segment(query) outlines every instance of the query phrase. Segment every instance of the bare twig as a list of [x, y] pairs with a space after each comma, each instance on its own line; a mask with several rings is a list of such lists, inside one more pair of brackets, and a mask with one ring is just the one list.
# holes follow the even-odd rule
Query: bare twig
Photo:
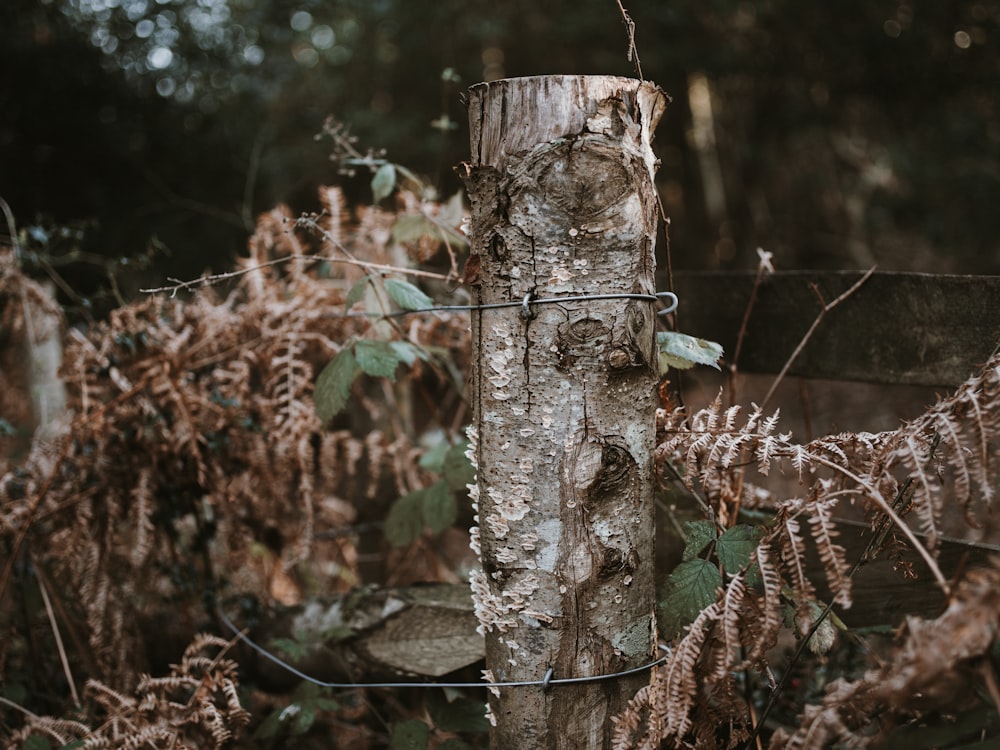
[[139, 289], [140, 292], [150, 294], [170, 292], [171, 297], [175, 297], [177, 292], [197, 289], [234, 278], [268, 267], [292, 261], [301, 261], [349, 264], [372, 271], [384, 273], [395, 273], [418, 277], [448, 280], [451, 276], [443, 274], [351, 259], [333, 259], [319, 255], [298, 255], [279, 258], [235, 271], [210, 275], [187, 281], [167, 277], [173, 284], [161, 287]]
[[243, 203], [241, 210], [241, 214], [244, 226], [247, 231], [252, 231], [254, 224], [252, 207], [257, 178], [259, 171], [260, 159], [263, 148], [263, 140], [259, 134], [251, 149], [244, 188]]
[[827, 313], [843, 302], [861, 287], [871, 276], [876, 271], [876, 266], [873, 266], [854, 284], [837, 298], [823, 306], [816, 318], [780, 371], [760, 405], [762, 409], [770, 400], [781, 382]]
[[82, 705], [75, 685], [75, 681], [70, 667], [55, 614], [53, 610], [43, 572], [36, 562], [34, 566], [39, 588], [54, 637], [64, 672], [74, 703], [78, 708]]
[[855, 483], [864, 490], [865, 496], [874, 501], [879, 508], [905, 536], [919, 556], [923, 559], [939, 586], [946, 596], [950, 595], [951, 588], [934, 558], [924, 545], [920, 542], [915, 533], [903, 520], [886, 500], [878, 489], [853, 472], [836, 463], [816, 454], [810, 454], [809, 459], [841, 473]]
[[645, 80], [642, 73], [641, 66], [635, 42], [635, 35], [636, 25], [623, 5], [621, 0], [616, 0], [627, 30], [629, 45], [627, 53], [627, 58], [630, 62], [634, 61], [637, 73], [641, 81]]
[[730, 366], [730, 398], [732, 402], [736, 402], [736, 385], [735, 381], [738, 370], [738, 362], [751, 314], [756, 304], [759, 287], [765, 275], [774, 273], [773, 254], [758, 247], [759, 262], [751, 293], [740, 326]]
[[7, 224], [11, 246], [14, 252], [14, 258], [20, 260], [21, 253], [14, 215], [7, 202], [0, 196], [0, 210], [3, 214]]

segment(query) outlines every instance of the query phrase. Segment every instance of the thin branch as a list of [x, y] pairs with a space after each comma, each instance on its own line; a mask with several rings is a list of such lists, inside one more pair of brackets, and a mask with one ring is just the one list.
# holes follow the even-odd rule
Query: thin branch
[[20, 711], [30, 718], [36, 720], [40, 719], [41, 717], [15, 702], [8, 699], [0, 695], [0, 704], [5, 705], [16, 710]]
[[623, 5], [621, 0], [616, 0], [627, 30], [629, 45], [627, 53], [627, 58], [630, 62], [634, 61], [637, 73], [641, 81], [645, 80], [642, 73], [641, 66], [635, 42], [635, 35], [636, 25]]
[[854, 284], [847, 290], [831, 302], [824, 305], [810, 327], [797, 346], [779, 373], [760, 405], [762, 408], [767, 405], [790, 368], [797, 358], [827, 313], [831, 311], [858, 290], [871, 276], [875, 271], [877, 267], [873, 266]]
[[180, 291], [194, 290], [205, 286], [209, 286], [265, 268], [292, 261], [301, 261], [349, 264], [369, 270], [384, 273], [395, 273], [418, 277], [448, 280], [451, 276], [443, 274], [351, 259], [333, 259], [319, 255], [299, 255], [279, 258], [235, 271], [204, 276], [194, 280], [184, 281], [168, 277], [168, 281], [175, 282], [171, 285], [155, 288], [145, 288], [138, 290], [142, 293], [152, 294], [169, 292], [172, 299]]
[[251, 149], [244, 188], [243, 203], [241, 212], [244, 228], [248, 231], [252, 231], [254, 225], [252, 212], [253, 198], [255, 191], [260, 162], [261, 153], [263, 149], [263, 140], [259, 133]]
[[924, 545], [920, 542], [915, 533], [903, 520], [877, 489], [855, 473], [836, 463], [818, 455], [810, 453], [809, 459], [841, 473], [864, 489], [868, 497], [876, 503], [880, 509], [900, 530], [904, 534], [915, 550], [926, 563], [936, 581], [946, 596], [950, 596], [950, 586], [933, 557]]
[[69, 686], [73, 701], [75, 706], [80, 707], [81, 703], [64, 646], [56, 617], [53, 610], [44, 576], [38, 564], [34, 563], [39, 588], [54, 637], [66, 679]]
[[759, 288], [766, 273], [774, 273], [774, 268], [772, 262], [773, 254], [758, 247], [757, 251], [759, 258], [757, 270], [749, 299], [746, 306], [739, 330], [730, 367], [730, 403], [736, 403], [736, 377], [738, 370], [738, 361], [746, 334], [750, 317], [756, 304]]
[[21, 251], [17, 234], [15, 219], [13, 213], [5, 199], [0, 196], [0, 210], [3, 214], [7, 224], [11, 245], [15, 259], [20, 261]]

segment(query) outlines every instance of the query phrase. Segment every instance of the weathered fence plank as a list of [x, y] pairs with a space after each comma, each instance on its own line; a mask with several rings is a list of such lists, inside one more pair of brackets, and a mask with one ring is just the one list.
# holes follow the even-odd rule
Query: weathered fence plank
[[[989, 356], [1000, 340], [1000, 277], [937, 275], [875, 272], [850, 298], [827, 315], [789, 371], [792, 375], [883, 383], [941, 386], [959, 385]], [[819, 312], [821, 304], [812, 287], [813, 283], [828, 303], [861, 278], [861, 272], [790, 271], [766, 275], [758, 289], [739, 358], [739, 371], [769, 373], [779, 372]], [[754, 286], [754, 272], [712, 273], [676, 272], [673, 287], [679, 298], [678, 323], [681, 331], [723, 344], [728, 357], [733, 355], [740, 326]]]

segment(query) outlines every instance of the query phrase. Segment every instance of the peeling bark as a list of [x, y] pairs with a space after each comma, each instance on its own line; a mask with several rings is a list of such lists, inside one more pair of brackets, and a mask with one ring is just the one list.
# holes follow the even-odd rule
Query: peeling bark
[[[487, 669], [495, 681], [542, 680], [551, 666], [555, 678], [610, 674], [649, 662], [655, 651], [652, 465], [657, 367], [654, 305], [647, 300], [611, 299], [532, 305], [527, 317], [519, 307], [483, 310], [473, 314], [473, 458], [477, 466], [478, 529], [472, 534], [484, 565], [472, 578], [476, 609], [486, 640]], [[577, 295], [654, 293], [654, 251], [658, 206], [653, 180], [656, 164], [649, 142], [668, 98], [653, 84], [617, 77], [554, 76], [496, 81], [470, 89], [471, 162], [463, 167], [472, 205], [472, 281], [480, 304]], [[493, 748], [601, 748], [610, 746], [611, 719], [649, 678], [643, 675], [563, 686], [501, 688], [490, 697]]]

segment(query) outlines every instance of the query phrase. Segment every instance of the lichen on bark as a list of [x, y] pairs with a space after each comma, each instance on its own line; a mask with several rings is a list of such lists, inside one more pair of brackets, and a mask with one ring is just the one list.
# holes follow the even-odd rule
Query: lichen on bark
[[[479, 528], [473, 534], [484, 568], [472, 577], [477, 612], [487, 639], [487, 668], [497, 681], [542, 679], [550, 667], [558, 678], [615, 673], [648, 662], [654, 650], [652, 463], [657, 373], [654, 305], [646, 300], [616, 298], [541, 304], [479, 311], [473, 314], [473, 402]], [[472, 160], [463, 166], [472, 204], [473, 284], [480, 304], [588, 295], [653, 294], [658, 203], [653, 182], [655, 159], [650, 148], [651, 133], [668, 99], [655, 85], [624, 78], [554, 76], [493, 82], [470, 89]], [[610, 718], [646, 680], [643, 675], [600, 683], [583, 683], [544, 691], [541, 686], [504, 689], [491, 699], [493, 747], [607, 747], [610, 740]]]

